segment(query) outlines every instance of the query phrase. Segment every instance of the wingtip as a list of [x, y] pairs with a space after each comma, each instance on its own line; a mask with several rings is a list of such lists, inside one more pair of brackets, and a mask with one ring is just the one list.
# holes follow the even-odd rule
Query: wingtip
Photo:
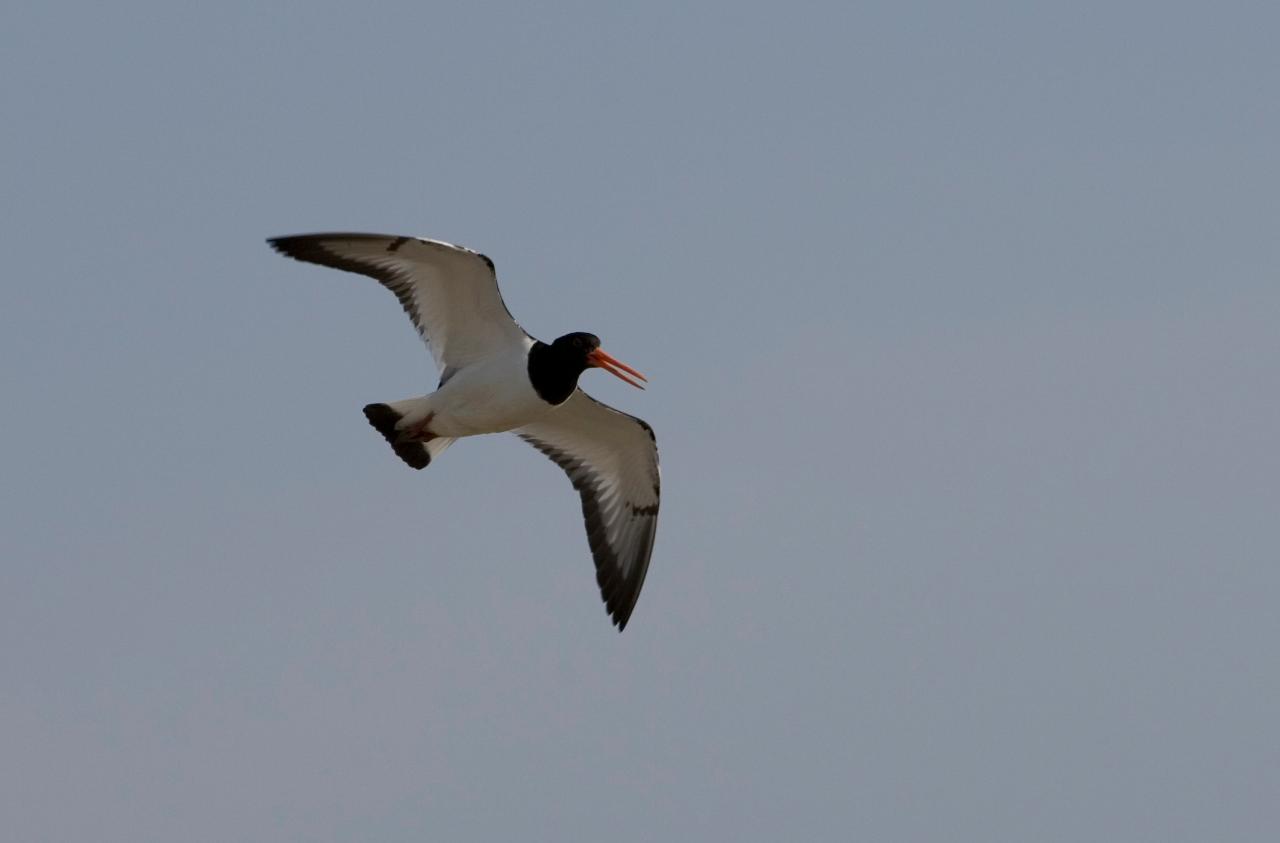
[[287, 236], [274, 236], [268, 237], [265, 241], [274, 252], [287, 257], [294, 257], [286, 242], [294, 238]]
[[278, 236], [266, 238], [266, 242], [272, 250], [282, 256], [302, 262], [333, 266], [350, 271], [361, 271], [348, 266], [339, 265], [323, 244], [323, 240], [331, 235], [317, 235], [303, 234]]
[[623, 632], [627, 626], [635, 606], [634, 601], [630, 606], [620, 605], [606, 605], [606, 608], [613, 624], [619, 633]]

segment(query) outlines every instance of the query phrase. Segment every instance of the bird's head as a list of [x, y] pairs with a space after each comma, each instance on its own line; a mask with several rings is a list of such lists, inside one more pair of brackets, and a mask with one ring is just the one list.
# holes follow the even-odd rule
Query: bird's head
[[583, 371], [593, 367], [601, 368], [633, 386], [643, 389], [643, 385], [627, 375], [643, 381], [648, 381], [641, 373], [614, 358], [603, 351], [598, 337], [592, 334], [583, 332], [574, 332], [557, 338], [551, 345], [552, 350], [562, 359]]

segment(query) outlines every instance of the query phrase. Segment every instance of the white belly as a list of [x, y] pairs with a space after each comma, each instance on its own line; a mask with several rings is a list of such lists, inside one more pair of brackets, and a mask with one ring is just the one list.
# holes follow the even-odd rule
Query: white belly
[[526, 356], [522, 353], [471, 365], [454, 374], [443, 386], [429, 397], [430, 411], [434, 414], [428, 429], [437, 436], [459, 437], [507, 431], [531, 422], [545, 415], [553, 408], [537, 395], [528, 379]]

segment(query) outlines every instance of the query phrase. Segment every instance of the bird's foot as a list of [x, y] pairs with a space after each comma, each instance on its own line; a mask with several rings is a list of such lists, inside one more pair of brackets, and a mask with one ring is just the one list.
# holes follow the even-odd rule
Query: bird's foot
[[400, 436], [405, 440], [427, 443], [438, 436], [428, 430], [428, 426], [434, 418], [435, 413], [429, 413], [424, 420], [419, 423], [407, 427], [401, 431]]

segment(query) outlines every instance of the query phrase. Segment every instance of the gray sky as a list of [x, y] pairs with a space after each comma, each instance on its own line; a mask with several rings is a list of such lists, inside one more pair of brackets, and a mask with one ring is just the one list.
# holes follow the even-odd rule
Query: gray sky
[[[378, 5], [20, 3], [0, 26], [0, 220], [8, 263], [0, 290], [0, 671], [0, 815], [11, 839], [49, 841], [455, 839], [1271, 840], [1280, 824], [1280, 539], [1280, 330], [1280, 55], [1275, 4], [748, 4]], [[406, 469], [362, 418], [361, 405], [429, 390], [434, 369], [392, 297], [369, 280], [279, 259], [262, 242], [268, 236], [335, 228], [421, 234], [466, 243], [494, 257], [510, 310], [538, 337], [588, 329], [653, 381], [647, 393], [589, 374], [587, 390], [654, 425], [664, 465], [664, 507], [649, 579], [627, 632], [614, 633], [599, 601], [575, 495], [555, 465], [510, 436], [461, 442], [422, 474]]]

